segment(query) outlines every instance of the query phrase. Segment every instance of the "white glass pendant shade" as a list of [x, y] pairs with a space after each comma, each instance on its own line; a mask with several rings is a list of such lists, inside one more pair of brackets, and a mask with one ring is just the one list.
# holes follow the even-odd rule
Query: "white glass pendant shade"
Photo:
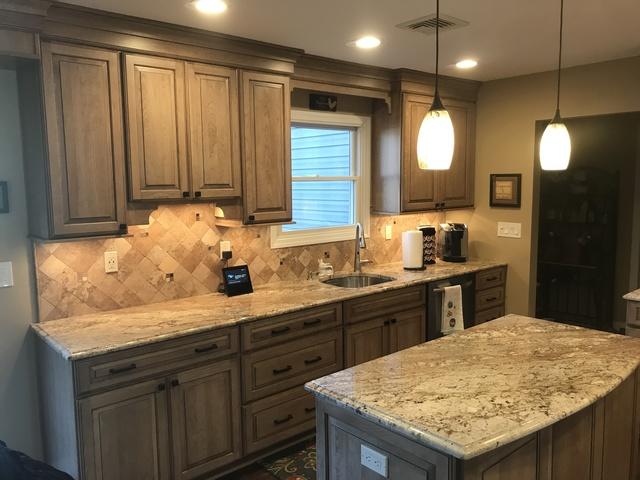
[[430, 110], [423, 119], [418, 135], [417, 148], [418, 165], [420, 169], [429, 170], [447, 170], [451, 166], [454, 148], [454, 131], [451, 119], [447, 110], [443, 108]]
[[540, 161], [542, 170], [551, 171], [561, 171], [567, 169], [570, 161], [571, 149], [571, 142], [569, 133], [564, 123], [560, 122], [552, 121], [546, 128], [542, 136], [540, 144]]

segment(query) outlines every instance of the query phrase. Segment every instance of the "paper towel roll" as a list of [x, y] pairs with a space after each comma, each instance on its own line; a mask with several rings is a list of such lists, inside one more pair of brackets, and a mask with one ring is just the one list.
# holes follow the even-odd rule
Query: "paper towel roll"
[[403, 265], [405, 269], [423, 269], [423, 236], [421, 231], [417, 230], [410, 230], [402, 233]]

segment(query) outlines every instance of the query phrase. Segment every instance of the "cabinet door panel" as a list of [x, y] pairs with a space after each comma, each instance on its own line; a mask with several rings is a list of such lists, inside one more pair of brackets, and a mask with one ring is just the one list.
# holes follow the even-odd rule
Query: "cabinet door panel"
[[346, 351], [346, 368], [354, 366], [383, 356], [389, 353], [389, 336], [388, 319], [384, 318], [377, 318], [347, 327], [345, 331]]
[[423, 170], [418, 167], [417, 150], [417, 142], [420, 126], [430, 106], [432, 100], [430, 97], [408, 94], [403, 96], [402, 149], [402, 210], [407, 212], [412, 211], [423, 211], [435, 208], [436, 198], [436, 172]]
[[424, 308], [399, 313], [392, 317], [390, 328], [390, 354], [426, 342], [426, 312]]
[[183, 372], [174, 378], [171, 390], [171, 405], [173, 434], [174, 468], [175, 479], [187, 479], [196, 478], [239, 458], [242, 453], [240, 394], [239, 367], [237, 358], [216, 363], [208, 366]]
[[441, 171], [437, 172], [438, 182], [438, 202], [444, 202], [446, 208], [473, 206], [474, 202], [474, 168], [475, 106], [470, 103], [448, 100], [446, 106], [453, 123], [455, 138], [455, 145], [451, 168], [447, 171]]
[[170, 478], [167, 399], [166, 392], [159, 390], [159, 385], [164, 385], [163, 381], [142, 383], [93, 396], [79, 401], [79, 409], [84, 475], [85, 480], [113, 480], [132, 479], [161, 480]]
[[291, 196], [290, 110], [290, 90], [288, 77], [247, 72], [243, 72], [243, 76], [244, 174], [244, 207], [245, 223], [264, 223], [290, 221], [292, 217]]
[[124, 173], [124, 140], [123, 135], [118, 54], [110, 51], [51, 43], [42, 43], [43, 78], [49, 155], [53, 236], [78, 236], [83, 235], [117, 233], [125, 222], [126, 195]]
[[241, 166], [238, 103], [238, 86], [237, 71], [233, 69], [199, 64], [187, 64], [190, 150], [192, 185], [195, 195], [202, 198], [214, 198], [237, 197], [241, 192]]
[[127, 122], [129, 145], [129, 161], [131, 196], [133, 200], [154, 200], [183, 198], [183, 192], [189, 192], [186, 138], [185, 96], [184, 83], [184, 62], [147, 56], [125, 55], [126, 68]]

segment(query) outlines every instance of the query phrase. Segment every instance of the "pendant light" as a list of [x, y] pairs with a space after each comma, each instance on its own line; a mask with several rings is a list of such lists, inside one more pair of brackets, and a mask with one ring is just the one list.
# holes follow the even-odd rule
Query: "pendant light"
[[557, 171], [566, 170], [569, 164], [571, 152], [571, 142], [569, 133], [561, 118], [559, 109], [560, 89], [562, 50], [563, 24], [563, 8], [564, 0], [560, 1], [560, 33], [557, 84], [557, 98], [555, 115], [544, 131], [540, 143], [540, 161], [542, 170], [551, 171]]
[[423, 119], [418, 135], [417, 148], [418, 165], [420, 169], [431, 170], [448, 170], [451, 166], [454, 148], [454, 131], [450, 115], [443, 105], [439, 93], [439, 0], [436, 0], [436, 64], [435, 93], [433, 102], [428, 112]]

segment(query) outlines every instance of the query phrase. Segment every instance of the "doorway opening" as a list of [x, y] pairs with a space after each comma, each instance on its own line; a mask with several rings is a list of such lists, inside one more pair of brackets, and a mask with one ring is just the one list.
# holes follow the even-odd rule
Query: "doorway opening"
[[[537, 210], [534, 214], [534, 242], [536, 282], [536, 317], [607, 331], [624, 331], [625, 317], [625, 303], [621, 296], [638, 287], [640, 235], [640, 113], [626, 113], [564, 120], [572, 138], [572, 154], [569, 169], [562, 172], [541, 171], [537, 165]], [[538, 145], [547, 122], [536, 122], [536, 145]]]

